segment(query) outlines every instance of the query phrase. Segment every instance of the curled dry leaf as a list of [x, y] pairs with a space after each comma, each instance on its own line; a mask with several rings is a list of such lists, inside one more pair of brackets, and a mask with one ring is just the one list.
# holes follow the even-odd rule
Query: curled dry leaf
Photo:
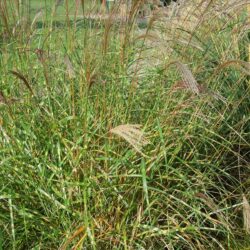
[[243, 214], [244, 228], [246, 232], [250, 234], [250, 205], [245, 195], [243, 193]]
[[117, 135], [125, 140], [131, 145], [132, 145], [135, 150], [143, 155], [143, 154], [141, 151], [142, 147], [148, 144], [149, 144], [149, 142], [144, 136], [144, 134], [142, 130], [141, 129], [141, 125], [133, 124], [126, 124], [124, 125], [120, 125], [110, 130], [110, 133], [116, 134]]

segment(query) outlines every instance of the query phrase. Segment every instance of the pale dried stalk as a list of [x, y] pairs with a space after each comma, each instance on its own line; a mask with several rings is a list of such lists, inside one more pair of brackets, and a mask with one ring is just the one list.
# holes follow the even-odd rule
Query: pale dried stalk
[[250, 234], [250, 206], [248, 200], [247, 200], [245, 195], [243, 193], [243, 216], [244, 228], [246, 232]]

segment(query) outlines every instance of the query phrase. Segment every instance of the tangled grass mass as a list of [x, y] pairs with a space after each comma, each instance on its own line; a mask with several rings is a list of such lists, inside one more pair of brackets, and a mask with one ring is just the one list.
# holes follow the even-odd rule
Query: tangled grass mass
[[167, 250], [250, 249], [250, 134], [249, 35], [248, 0], [181, 0], [162, 7], [154, 1], [133, 0], [129, 6], [118, 0], [108, 9], [97, 1], [35, 1], [0, 0], [0, 249], [86, 249]]

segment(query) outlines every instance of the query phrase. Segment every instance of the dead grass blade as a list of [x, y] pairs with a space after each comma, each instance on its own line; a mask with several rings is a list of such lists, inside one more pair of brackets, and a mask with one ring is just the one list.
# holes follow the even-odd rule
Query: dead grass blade
[[72, 64], [68, 56], [66, 55], [64, 58], [64, 62], [66, 66], [66, 70], [69, 77], [71, 79], [75, 78], [76, 76], [73, 65]]
[[61, 250], [65, 250], [67, 249], [69, 244], [78, 236], [83, 233], [84, 233], [85, 229], [82, 225], [81, 227], [76, 230], [75, 232], [66, 242], [60, 249]]
[[25, 76], [21, 73], [17, 71], [12, 70], [8, 71], [11, 73], [21, 80], [28, 89], [33, 96], [34, 94], [34, 93], [29, 83], [29, 82]]
[[245, 195], [243, 193], [243, 214], [244, 228], [247, 233], [250, 234], [250, 205]]
[[120, 125], [110, 130], [110, 133], [115, 134], [127, 141], [136, 151], [145, 156], [142, 152], [141, 150], [143, 146], [144, 146], [150, 143], [149, 142], [144, 136], [143, 130], [142, 132], [141, 129], [141, 125], [135, 124], [127, 124], [123, 125]]

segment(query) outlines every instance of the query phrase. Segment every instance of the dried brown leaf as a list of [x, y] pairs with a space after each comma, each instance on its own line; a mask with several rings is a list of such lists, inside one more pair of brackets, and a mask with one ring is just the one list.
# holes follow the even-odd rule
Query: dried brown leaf
[[74, 233], [66, 242], [61, 248], [58, 249], [62, 250], [66, 250], [68, 246], [75, 238], [84, 233], [85, 229], [86, 228], [82, 226], [78, 228]]

